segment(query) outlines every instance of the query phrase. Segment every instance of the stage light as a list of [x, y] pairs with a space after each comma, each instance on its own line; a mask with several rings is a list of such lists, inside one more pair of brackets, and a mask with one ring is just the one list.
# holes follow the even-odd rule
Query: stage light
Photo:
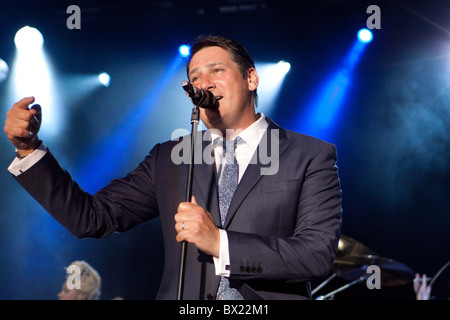
[[360, 29], [357, 34], [358, 40], [363, 43], [367, 43], [371, 42], [373, 38], [373, 34], [372, 33], [369, 29], [363, 28], [364, 29]]
[[44, 40], [42, 35], [38, 29], [29, 26], [25, 26], [18, 31], [15, 36], [14, 41], [17, 49], [22, 52], [27, 52], [39, 50], [43, 47]]
[[289, 71], [291, 67], [290, 63], [282, 60], [277, 63], [256, 63], [256, 68], [258, 71], [259, 76], [258, 97], [258, 110], [263, 113], [270, 116], [271, 113], [275, 106], [276, 101], [280, 91], [282, 89], [282, 85], [286, 75]]
[[108, 87], [110, 84], [111, 79], [109, 74], [105, 72], [102, 73], [98, 75], [98, 80], [103, 86]]
[[[333, 127], [339, 120], [339, 116], [352, 84], [353, 73], [367, 47], [367, 43], [371, 40], [371, 32], [366, 29], [361, 29], [358, 34], [358, 38], [354, 42], [347, 54], [343, 59], [343, 63], [330, 75], [311, 102], [311, 105], [305, 109], [307, 113], [302, 114], [295, 118], [297, 130], [307, 134], [315, 136], [325, 140], [330, 138], [326, 135], [330, 134]], [[364, 43], [361, 39], [364, 39]]]
[[284, 78], [289, 71], [291, 67], [290, 63], [282, 60], [277, 63], [258, 63], [257, 69], [259, 74], [263, 77], [263, 83], [267, 84], [269, 90], [274, 89], [278, 86], [280, 86]]
[[277, 69], [281, 76], [282, 76], [286, 75], [289, 71], [291, 67], [290, 63], [289, 63], [285, 61], [279, 61], [277, 65]]
[[0, 83], [4, 81], [8, 76], [9, 72], [9, 68], [7, 63], [4, 60], [0, 59]]
[[190, 46], [186, 45], [180, 45], [178, 49], [179, 53], [182, 57], [188, 57], [190, 54]]
[[11, 77], [9, 94], [12, 101], [17, 101], [23, 97], [34, 96], [36, 100], [42, 107], [44, 116], [42, 120], [41, 132], [43, 136], [47, 138], [56, 137], [62, 122], [62, 115], [64, 111], [60, 102], [58, 92], [55, 88], [55, 80], [51, 65], [45, 53], [44, 46], [44, 36], [35, 28], [27, 26], [17, 31], [15, 35], [14, 40], [16, 47], [16, 53], [15, 58], [11, 67], [10, 76]]
[[[149, 139], [155, 139], [155, 137], [171, 127], [166, 124], [167, 118], [173, 124], [178, 116], [172, 108], [156, 108], [162, 103], [160, 99], [171, 99], [176, 96], [181, 97], [183, 102], [188, 104], [188, 99], [180, 85], [181, 81], [180, 78], [176, 79], [176, 85], [178, 88], [178, 95], [174, 93], [174, 86], [172, 82], [177, 74], [181, 77], [185, 77], [185, 71], [184, 67], [185, 59], [175, 52], [175, 56], [170, 65], [161, 68], [162, 75], [157, 80], [155, 85], [149, 86], [149, 91], [114, 127], [110, 129], [112, 134], [93, 143], [91, 148], [84, 150], [79, 159], [75, 161], [78, 165], [73, 169], [74, 175], [87, 191], [95, 192], [116, 175], [118, 169], [123, 168], [130, 159], [132, 154], [142, 148], [137, 148], [138, 137], [148, 131], [148, 128], [143, 129], [150, 115], [155, 116], [154, 111], [156, 110], [164, 112], [163, 120], [159, 123], [153, 126]], [[171, 101], [168, 105], [179, 105], [180, 103]], [[190, 108], [185, 108], [189, 115]], [[165, 137], [161, 136], [160, 139], [167, 138], [167, 134]], [[114, 148], [110, 147], [114, 144]]]

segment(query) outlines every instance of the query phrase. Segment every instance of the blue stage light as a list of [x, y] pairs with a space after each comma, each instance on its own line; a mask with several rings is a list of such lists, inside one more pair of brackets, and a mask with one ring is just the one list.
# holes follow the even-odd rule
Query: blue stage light
[[188, 57], [190, 54], [190, 46], [186, 45], [180, 45], [178, 50], [180, 55], [183, 57]]
[[357, 34], [358, 40], [363, 43], [367, 43], [371, 42], [373, 38], [373, 34], [372, 33], [369, 29], [363, 28], [364, 29], [360, 29]]
[[[351, 89], [353, 77], [353, 73], [367, 47], [367, 41], [370, 41], [368, 34], [364, 35], [365, 31], [361, 30], [358, 34], [358, 39], [355, 39], [353, 44], [337, 70], [331, 74], [320, 90], [311, 102], [311, 106], [305, 109], [305, 113], [301, 114], [295, 118], [295, 122], [296, 130], [325, 140], [330, 139], [329, 135], [334, 125], [339, 122], [339, 117], [348, 94]], [[366, 41], [362, 43], [360, 36]]]
[[99, 73], [98, 80], [103, 86], [108, 87], [110, 85], [110, 81], [111, 79], [109, 74], [105, 72], [104, 72], [100, 74]]
[[9, 67], [7, 63], [4, 60], [0, 59], [0, 83], [4, 81], [8, 76], [9, 72]]
[[[140, 136], [148, 118], [154, 108], [158, 105], [159, 101], [164, 95], [166, 88], [173, 90], [173, 86], [169, 84], [179, 72], [185, 74], [184, 67], [185, 60], [177, 53], [168, 68], [163, 68], [164, 72], [163, 76], [157, 81], [157, 85], [151, 86], [151, 90], [142, 99], [132, 110], [128, 115], [124, 115], [123, 119], [111, 130], [111, 135], [92, 144], [92, 148], [86, 149], [75, 162], [77, 165], [73, 171], [74, 175], [87, 192], [95, 192], [113, 178], [117, 175], [117, 170], [123, 167], [129, 160], [132, 153], [138, 150], [136, 146], [138, 142], [136, 137]], [[180, 85], [179, 95], [187, 102], [186, 96]], [[165, 96], [172, 96], [173, 91], [171, 94], [165, 94]], [[152, 132], [152, 137], [157, 133]], [[162, 127], [167, 127], [163, 123]], [[169, 115], [165, 118], [169, 119]], [[114, 148], [110, 147], [114, 144]]]

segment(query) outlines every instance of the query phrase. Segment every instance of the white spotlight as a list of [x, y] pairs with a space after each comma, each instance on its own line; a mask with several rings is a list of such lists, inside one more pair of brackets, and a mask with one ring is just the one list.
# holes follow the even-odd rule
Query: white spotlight
[[33, 51], [41, 49], [43, 46], [44, 40], [42, 34], [36, 28], [25, 26], [18, 31], [15, 36], [14, 40], [16, 47], [19, 51]]
[[55, 90], [53, 74], [50, 62], [47, 58], [43, 48], [44, 40], [42, 34], [35, 28], [27, 26], [17, 31], [14, 40], [16, 47], [16, 56], [11, 68], [11, 80], [12, 90], [11, 92], [13, 101], [17, 101], [22, 98], [28, 96], [34, 96], [39, 104], [45, 109], [41, 130], [43, 137], [47, 134], [54, 135], [58, 133], [62, 121], [61, 116], [64, 110], [59, 102], [58, 93], [59, 90]]
[[277, 64], [277, 68], [280, 73], [281, 77], [282, 76], [286, 75], [289, 71], [291, 67], [290, 63], [289, 63], [285, 61], [279, 61]]
[[106, 87], [108, 87], [110, 84], [110, 75], [108, 73], [104, 72], [100, 74], [99, 73], [98, 79], [101, 84]]
[[364, 29], [360, 29], [357, 34], [358, 40], [363, 43], [368, 43], [372, 41], [373, 37], [373, 35], [371, 31], [366, 28], [362, 28]]
[[4, 60], [0, 59], [0, 83], [2, 82], [8, 77], [9, 69], [8, 65]]
[[283, 81], [286, 75], [289, 71], [291, 67], [290, 63], [282, 60], [277, 63], [257, 63], [256, 67], [258, 71], [260, 82], [259, 80], [258, 93], [259, 98], [258, 103], [258, 109], [265, 114], [270, 116], [272, 111], [275, 106], [276, 99], [282, 87]]

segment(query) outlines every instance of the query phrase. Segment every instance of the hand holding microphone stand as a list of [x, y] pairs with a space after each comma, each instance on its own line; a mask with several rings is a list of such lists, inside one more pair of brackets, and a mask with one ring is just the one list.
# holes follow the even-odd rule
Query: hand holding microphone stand
[[[208, 109], [209, 108], [214, 108], [217, 106], [215, 97], [210, 91], [197, 88], [185, 80], [181, 83], [183, 88], [191, 99], [194, 105], [191, 116], [191, 133], [190, 154], [190, 158], [188, 171], [187, 184], [185, 198], [185, 202], [190, 202], [192, 197], [192, 186], [194, 167], [194, 154], [196, 137], [200, 118], [199, 115], [199, 107]], [[182, 300], [183, 289], [184, 285], [184, 275], [187, 246], [186, 241], [182, 241], [181, 246], [180, 265], [179, 274], [177, 296], [177, 300]]]

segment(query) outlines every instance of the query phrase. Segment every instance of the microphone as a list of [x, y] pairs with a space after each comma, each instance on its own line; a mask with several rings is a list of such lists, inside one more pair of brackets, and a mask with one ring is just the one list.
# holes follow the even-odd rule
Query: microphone
[[189, 96], [194, 104], [195, 105], [202, 108], [209, 109], [217, 108], [217, 105], [216, 98], [211, 91], [207, 90], [200, 89], [196, 87], [189, 82], [185, 80], [182, 81], [182, 86]]

